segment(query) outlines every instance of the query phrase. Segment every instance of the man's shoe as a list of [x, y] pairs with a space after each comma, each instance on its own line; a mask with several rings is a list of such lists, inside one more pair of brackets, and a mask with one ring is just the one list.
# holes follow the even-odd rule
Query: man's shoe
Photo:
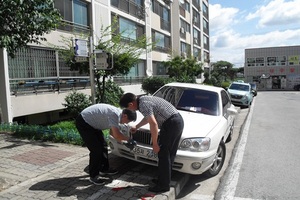
[[150, 192], [161, 193], [166, 192], [170, 190], [170, 187], [164, 188], [166, 187], [161, 187], [157, 185], [153, 187], [151, 187], [148, 189]]
[[89, 181], [94, 184], [97, 185], [104, 185], [105, 183], [105, 181], [101, 179], [97, 176], [93, 178], [90, 177]]
[[110, 169], [105, 171], [101, 171], [98, 173], [102, 176], [109, 175], [114, 175], [118, 173], [118, 171], [113, 169]]

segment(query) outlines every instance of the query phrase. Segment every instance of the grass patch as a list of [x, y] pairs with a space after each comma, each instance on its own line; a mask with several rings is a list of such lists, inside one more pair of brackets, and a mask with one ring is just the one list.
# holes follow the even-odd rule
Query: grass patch
[[[31, 125], [11, 123], [4, 123], [0, 124], [0, 132], [8, 132], [13, 133], [14, 137], [26, 139], [33, 140], [47, 141], [57, 143], [65, 143], [74, 145], [78, 145], [82, 146], [84, 143], [75, 125], [75, 121], [63, 121], [56, 124], [49, 126], [35, 125]], [[103, 132], [105, 138], [108, 138], [109, 130], [104, 130]]]

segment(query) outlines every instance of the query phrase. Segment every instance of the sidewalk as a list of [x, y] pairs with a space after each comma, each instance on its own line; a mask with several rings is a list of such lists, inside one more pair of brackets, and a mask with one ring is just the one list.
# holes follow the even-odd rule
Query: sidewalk
[[152, 193], [147, 190], [156, 172], [156, 167], [148, 166], [109, 154], [109, 158], [111, 167], [120, 170], [118, 174], [111, 177], [106, 177], [107, 183], [103, 186], [97, 186], [90, 183], [88, 174], [84, 170], [88, 164], [88, 157], [89, 151], [85, 148], [79, 146], [63, 144], [22, 140], [13, 137], [9, 134], [0, 133], [0, 199], [5, 200], [30, 200], [34, 199], [39, 200], [72, 199], [82, 199], [121, 200], [135, 200], [139, 199], [146, 200], [150, 199], [161, 200], [167, 199], [170, 200], [175, 199], [175, 187], [177, 195], [183, 185], [189, 176], [175, 172], [172, 178], [172, 186], [169, 192], [158, 194]]

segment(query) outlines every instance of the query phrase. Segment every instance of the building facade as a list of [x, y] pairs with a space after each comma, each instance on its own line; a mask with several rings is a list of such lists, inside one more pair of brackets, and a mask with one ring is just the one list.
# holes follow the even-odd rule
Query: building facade
[[[27, 121], [41, 123], [47, 119], [53, 122], [60, 117], [65, 96], [73, 89], [77, 89], [86, 94], [91, 94], [91, 85], [94, 85], [94, 78], [88, 73], [82, 73], [77, 70], [71, 70], [64, 60], [53, 46], [63, 45], [62, 40], [66, 38], [74, 38], [81, 34], [91, 34], [94, 45], [101, 36], [101, 28], [109, 27], [116, 18], [118, 27], [117, 32], [122, 34], [123, 41], [136, 40], [139, 36], [144, 35], [155, 43], [151, 50], [140, 56], [140, 62], [134, 66], [126, 77], [115, 77], [121, 84], [129, 80], [139, 80], [143, 77], [166, 75], [166, 70], [161, 63], [168, 60], [177, 55], [186, 58], [191, 55], [206, 66], [209, 61], [209, 29], [208, 0], [181, 0], [177, 1], [169, 0], [54, 0], [54, 5], [61, 13], [64, 23], [56, 30], [45, 36], [48, 40], [40, 45], [29, 44], [28, 48], [20, 49], [14, 59], [8, 57], [4, 49], [0, 55], [0, 81], [1, 89], [0, 102], [3, 121], [11, 123], [14, 119], [26, 116]], [[109, 40], [112, 36], [105, 36]]]
[[275, 47], [259, 48], [245, 49], [245, 61], [244, 74], [246, 82], [256, 82], [259, 90], [292, 90], [295, 84], [300, 84], [300, 46], [284, 46], [282, 47]]

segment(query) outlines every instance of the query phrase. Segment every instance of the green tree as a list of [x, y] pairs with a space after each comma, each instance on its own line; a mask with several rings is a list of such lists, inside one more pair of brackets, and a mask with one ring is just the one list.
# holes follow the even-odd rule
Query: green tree
[[198, 63], [195, 58], [192, 57], [185, 59], [179, 56], [175, 56], [174, 58], [169, 61], [162, 62], [167, 69], [169, 77], [174, 79], [179, 82], [196, 82], [195, 78], [203, 73], [202, 64], [203, 63]]
[[54, 8], [53, 0], [0, 0], [0, 6], [1, 4], [0, 13], [0, 48], [6, 48], [9, 56], [14, 57], [17, 49], [25, 46], [29, 43], [39, 43], [46, 40], [43, 36], [43, 34], [48, 33], [57, 27], [61, 20], [58, 10]]
[[211, 72], [211, 81], [213, 85], [218, 86], [222, 86], [222, 82], [226, 82], [230, 80], [234, 80], [234, 79], [236, 75], [236, 71], [233, 67], [233, 64], [229, 63], [231, 62], [223, 61], [218, 61], [211, 66], [213, 66], [213, 70]]

